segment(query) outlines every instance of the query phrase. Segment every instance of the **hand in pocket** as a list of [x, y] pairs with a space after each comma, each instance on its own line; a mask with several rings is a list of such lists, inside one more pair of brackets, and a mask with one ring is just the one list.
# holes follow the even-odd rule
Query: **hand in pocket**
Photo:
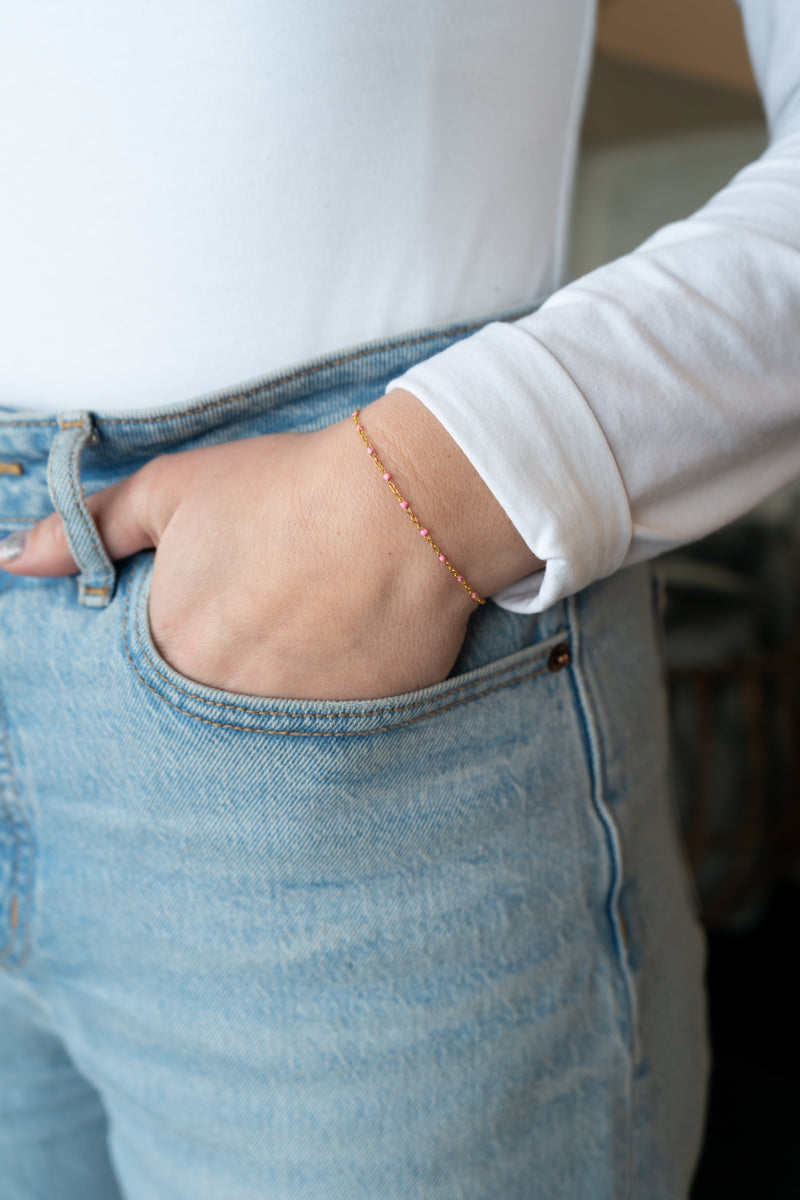
[[[158, 457], [127, 479], [90, 497], [87, 502], [110, 556], [119, 559], [147, 547], [156, 547], [150, 602], [151, 632], [161, 655], [180, 673], [201, 683], [250, 695], [329, 699], [376, 698], [419, 688], [446, 678], [455, 660], [474, 604], [419, 540], [372, 468], [348, 420], [318, 432], [257, 437]], [[6, 568], [16, 574], [55, 575], [75, 572], [60, 517], [53, 514], [33, 528], [22, 551]]]

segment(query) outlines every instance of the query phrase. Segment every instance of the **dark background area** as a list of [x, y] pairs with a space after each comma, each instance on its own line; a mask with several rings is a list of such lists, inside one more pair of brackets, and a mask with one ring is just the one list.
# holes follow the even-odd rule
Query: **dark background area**
[[[800, 1153], [796, 1142], [800, 1121], [800, 985], [795, 953], [800, 925], [800, 706], [795, 680], [800, 679], [794, 613], [800, 613], [800, 566], [794, 571], [793, 559], [800, 560], [799, 519], [790, 528], [775, 528], [772, 558], [785, 563], [777, 578], [761, 570], [761, 544], [748, 553], [747, 531], [737, 539], [737, 553], [748, 561], [735, 564], [755, 579], [753, 609], [735, 615], [746, 624], [749, 649], [714, 664], [704, 683], [702, 670], [689, 682], [707, 706], [693, 723], [679, 694], [683, 723], [676, 752], [685, 760], [676, 774], [689, 851], [700, 879], [715, 848], [721, 856], [717, 884], [703, 896], [708, 934], [708, 993], [713, 1066], [705, 1144], [690, 1200], [792, 1200], [800, 1197]], [[731, 88], [599, 54], [595, 62], [583, 135], [584, 157], [588, 163], [609, 154], [606, 180], [619, 147], [679, 145], [675, 138], [717, 131], [728, 140], [740, 128], [751, 131], [764, 119], [758, 97], [745, 88]], [[731, 812], [728, 828], [717, 839], [697, 829], [697, 778], [704, 773], [716, 807], [727, 803], [722, 779], [727, 768], [735, 781], [743, 733], [735, 723], [725, 731], [724, 702], [715, 690], [723, 677], [751, 701], [745, 721], [758, 727], [742, 785], [729, 784]], [[724, 616], [706, 596], [694, 613], [690, 602], [680, 619], [716, 630], [724, 643]], [[777, 603], [789, 623], [770, 644], [770, 604]], [[606, 185], [597, 202], [614, 205], [614, 190]], [[673, 693], [687, 682], [679, 669], [671, 686]], [[714, 743], [712, 769], [708, 749], [709, 729]], [[589, 254], [579, 265], [582, 270], [594, 265]], [[686, 215], [679, 211], [659, 216], [661, 220]], [[687, 154], [686, 171], [698, 159]]]

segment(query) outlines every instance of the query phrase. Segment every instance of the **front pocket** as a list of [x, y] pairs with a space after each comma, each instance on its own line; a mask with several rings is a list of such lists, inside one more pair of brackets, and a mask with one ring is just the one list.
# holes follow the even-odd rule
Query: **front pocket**
[[174, 670], [159, 654], [150, 635], [148, 612], [153, 552], [139, 555], [125, 571], [123, 634], [125, 653], [130, 667], [142, 685], [178, 713], [211, 726], [234, 731], [300, 737], [328, 737], [359, 736], [411, 725], [538, 677], [553, 677], [570, 663], [570, 641], [568, 628], [559, 628], [547, 638], [415, 692], [371, 700], [295, 700], [255, 697], [223, 691], [197, 683]]

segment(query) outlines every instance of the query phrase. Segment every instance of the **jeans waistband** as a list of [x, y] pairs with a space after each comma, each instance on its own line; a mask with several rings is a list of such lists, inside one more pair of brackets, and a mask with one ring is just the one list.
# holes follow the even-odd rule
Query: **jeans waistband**
[[[307, 430], [323, 427], [328, 418], [337, 419], [336, 391], [343, 386], [376, 385], [477, 331], [489, 321], [513, 321], [532, 311], [530, 307], [471, 322], [453, 324], [372, 341], [287, 367], [246, 382], [168, 406], [119, 411], [90, 411], [97, 441], [93, 457], [110, 461], [130, 461], [186, 445], [223, 426], [227, 431], [252, 418], [253, 414], [269, 410], [277, 416], [276, 429]], [[12, 451], [36, 459], [46, 455], [64, 414], [58, 411], [13, 410], [0, 408], [0, 458]], [[314, 397], [313, 411], [304, 411], [303, 400]], [[328, 405], [318, 403], [324, 393], [331, 393]]]
[[[64, 519], [73, 554], [80, 566], [79, 597], [83, 604], [100, 608], [109, 602], [114, 589], [114, 570], [85, 504], [85, 495], [112, 484], [158, 454], [268, 433], [314, 430], [326, 426], [381, 394], [390, 380], [484, 325], [486, 320], [409, 333], [358, 346], [286, 368], [251, 381], [170, 406], [111, 412], [73, 410], [64, 412], [0, 411], [0, 528], [8, 532], [30, 526], [56, 508]], [[513, 312], [491, 318], [506, 321], [519, 318], [524, 312]]]

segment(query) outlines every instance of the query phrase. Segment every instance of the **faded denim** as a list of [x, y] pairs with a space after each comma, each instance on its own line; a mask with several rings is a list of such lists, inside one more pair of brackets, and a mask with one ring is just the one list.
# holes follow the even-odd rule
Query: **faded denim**
[[661, 663], [648, 572], [628, 570], [537, 617], [511, 614], [490, 604], [476, 613], [452, 677], [418, 693], [371, 701], [285, 701], [228, 694], [185, 680], [160, 659], [148, 632], [147, 605], [152, 554], [110, 565], [82, 498], [162, 453], [271, 431], [318, 428], [367, 403], [413, 362], [441, 349], [462, 331], [435, 332], [356, 349], [180, 406], [125, 415], [5, 413], [0, 420], [0, 526], [9, 533], [59, 507], [83, 572], [81, 579], [0, 580], [0, 684], [3, 726], [0, 771], [0, 1195], [4, 1200], [612, 1200], [685, 1196], [699, 1141], [706, 1071], [701, 944], [668, 801]]

